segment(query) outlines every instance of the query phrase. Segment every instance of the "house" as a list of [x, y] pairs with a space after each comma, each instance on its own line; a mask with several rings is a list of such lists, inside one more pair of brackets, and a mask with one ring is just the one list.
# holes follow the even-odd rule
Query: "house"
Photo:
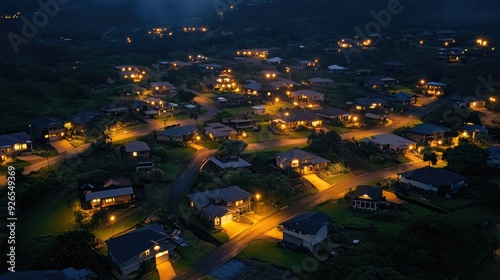
[[238, 129], [244, 129], [253, 128], [255, 125], [255, 121], [249, 118], [223, 118], [223, 124], [229, 124], [233, 126]]
[[85, 209], [100, 209], [116, 205], [133, 203], [135, 196], [130, 179], [119, 177], [113, 177], [108, 179], [101, 184], [87, 183], [81, 186], [80, 189], [81, 206]]
[[335, 64], [333, 65], [328, 66], [329, 71], [332, 73], [343, 73], [347, 71], [347, 68], [345, 67], [343, 67]]
[[450, 144], [454, 144], [454, 139], [452, 129], [442, 126], [440, 126], [428, 123], [421, 123], [423, 124], [418, 124], [411, 128], [403, 131], [403, 136], [408, 139], [415, 141], [424, 145], [428, 145], [432, 146], [441, 145], [445, 143]]
[[173, 69], [178, 69], [183, 68], [190, 67], [194, 64], [191, 62], [175, 61], [173, 61], [170, 63], [170, 67]]
[[310, 111], [293, 111], [289, 113], [288, 112], [283, 115], [279, 118], [273, 120], [274, 125], [281, 129], [294, 129], [300, 126], [304, 126], [310, 128], [314, 128], [318, 127], [322, 125], [322, 119], [316, 114]]
[[405, 172], [398, 174], [400, 182], [407, 184], [417, 189], [421, 190], [426, 194], [431, 194], [435, 196], [440, 197], [458, 192], [463, 187], [467, 186], [466, 177], [443, 168], [433, 168], [428, 166], [426, 167]]
[[358, 210], [362, 210], [375, 211], [381, 208], [389, 207], [398, 208], [396, 207], [403, 202], [393, 193], [383, 190], [379, 187], [367, 186], [363, 185], [357, 187], [354, 192], [350, 196], [352, 201], [352, 205], [353, 209]]
[[227, 155], [229, 156], [219, 157], [210, 157], [209, 161], [216, 166], [217, 169], [221, 171], [232, 170], [251, 167], [252, 165], [238, 156], [232, 155]]
[[105, 241], [108, 251], [108, 255], [112, 263], [121, 274], [123, 279], [128, 279], [133, 277], [135, 273], [139, 270], [142, 264], [149, 264], [155, 267], [169, 260], [169, 255], [174, 252], [175, 246], [168, 241], [170, 237], [158, 224], [154, 223], [137, 229], [122, 235], [109, 239]]
[[346, 103], [347, 105], [351, 105], [354, 110], [359, 111], [366, 111], [370, 109], [379, 109], [384, 110], [386, 105], [389, 103], [386, 99], [378, 97], [358, 97], [360, 98], [356, 98], [353, 102]]
[[477, 98], [473, 96], [469, 96], [465, 97], [464, 96], [452, 95], [454, 96], [450, 96], [447, 100], [448, 101], [453, 105], [460, 106], [458, 107], [465, 108], [478, 109], [487, 107], [486, 106], [486, 100], [477, 100]]
[[355, 44], [354, 40], [350, 38], [343, 38], [339, 41], [338, 41], [337, 45], [342, 48], [352, 48]]
[[382, 121], [386, 120], [386, 112], [383, 110], [379, 108], [370, 109], [370, 108], [366, 110], [364, 115], [366, 118]]
[[116, 71], [117, 69], [119, 77], [123, 79], [130, 79], [137, 83], [143, 81], [141, 80], [145, 77], [146, 73], [145, 71], [141, 71], [138, 66], [132, 65], [119, 65], [114, 67]]
[[157, 140], [162, 141], [180, 143], [185, 143], [190, 141], [194, 141], [198, 135], [198, 128], [193, 125], [185, 125], [183, 126], [173, 127], [157, 133]]
[[300, 86], [301, 84], [288, 79], [283, 79], [281, 78], [277, 80], [269, 83], [269, 85], [276, 89], [277, 90], [284, 88], [290, 88]]
[[300, 67], [305, 68], [314, 68], [319, 66], [318, 61], [316, 60], [313, 61], [309, 60], [302, 60], [298, 63]]
[[204, 128], [205, 132], [206, 135], [209, 136], [212, 141], [222, 141], [235, 138], [237, 134], [237, 131], [230, 127], [220, 123], [208, 123], [206, 127]]
[[102, 113], [98, 111], [86, 111], [75, 114], [71, 119], [71, 124], [75, 132], [77, 132], [82, 133], [85, 129], [86, 125], [94, 118], [100, 116]]
[[212, 84], [214, 89], [217, 89], [223, 91], [227, 90], [236, 89], [237, 87], [236, 81], [230, 74], [226, 73], [222, 73], [214, 77]]
[[307, 90], [298, 90], [290, 93], [290, 97], [295, 101], [302, 102], [312, 103], [315, 101], [323, 101], [324, 99], [324, 94], [316, 91], [305, 89]]
[[464, 137], [469, 137], [474, 140], [487, 137], [489, 131], [486, 127], [471, 123], [466, 123], [458, 130], [459, 136]]
[[335, 84], [335, 82], [331, 79], [316, 77], [315, 78], [309, 79], [309, 81], [310, 85], [321, 86], [334, 86]]
[[169, 82], [167, 81], [163, 82], [152, 82], [151, 81], [150, 86], [154, 93], [176, 93], [176, 87]]
[[354, 119], [354, 118], [353, 114], [344, 111], [340, 109], [329, 107], [325, 107], [316, 112], [317, 115], [331, 121], [339, 121], [343, 122], [353, 120], [351, 121], [356, 121], [359, 119]]
[[399, 92], [392, 95], [389, 100], [395, 105], [400, 106], [409, 106], [413, 105], [417, 103], [417, 97], [416, 95], [404, 92]]
[[65, 129], [64, 125], [62, 121], [56, 118], [42, 116], [37, 118], [30, 121], [29, 124], [30, 132], [33, 138], [44, 139], [48, 141], [57, 141], [63, 139], [65, 133]]
[[151, 154], [150, 153], [151, 150], [147, 143], [140, 141], [132, 141], [124, 146], [124, 150], [127, 157], [132, 158], [150, 158]]
[[364, 87], [369, 90], [376, 91], [382, 90], [386, 90], [390, 88], [396, 83], [398, 82], [396, 79], [388, 77], [382, 76], [369, 76], [371, 77], [366, 77], [363, 83]]
[[260, 71], [260, 74], [262, 74], [262, 77], [266, 79], [274, 79], [278, 77], [279, 76], [279, 72], [266, 70], [262, 70], [264, 71]]
[[245, 105], [247, 102], [247, 100], [245, 96], [240, 94], [232, 93], [225, 95], [225, 97], [228, 101], [230, 105], [238, 106], [239, 105]]
[[324, 213], [319, 211], [312, 211], [300, 215], [281, 223], [283, 227], [283, 241], [288, 242], [300, 247], [307, 248], [312, 254], [317, 250], [319, 243], [327, 239], [330, 221], [330, 217]]
[[236, 51], [236, 55], [239, 57], [249, 57], [263, 59], [265, 60], [267, 57], [269, 53], [269, 49], [265, 49], [261, 48], [263, 49], [244, 49], [238, 50]]
[[118, 104], [109, 104], [111, 105], [106, 105], [99, 108], [100, 110], [104, 112], [108, 115], [122, 115], [122, 116], [128, 113], [129, 112], [129, 108], [126, 106]]
[[289, 167], [298, 172], [304, 174], [314, 173], [316, 168], [327, 166], [330, 160], [325, 159], [297, 148], [295, 148], [288, 151], [279, 153], [276, 156], [276, 164], [279, 168], [284, 170], [285, 168]]
[[254, 114], [259, 115], [265, 115], [266, 113], [266, 107], [263, 105], [259, 105], [255, 106], [252, 106], [253, 111], [254, 109]]
[[221, 65], [213, 63], [208, 63], [206, 64], [200, 64], [198, 67], [199, 70], [203, 72], [209, 72], [216, 71], [220, 71], [222, 67]]
[[220, 226], [232, 220], [233, 216], [238, 216], [246, 212], [251, 210], [251, 199], [253, 195], [240, 188], [239, 186], [230, 186], [230, 187], [212, 190], [208, 190], [186, 195], [189, 199], [189, 205], [198, 211], [202, 217], [210, 221], [216, 226]]
[[382, 194], [382, 189], [377, 187], [367, 186], [358, 186], [355, 190], [351, 195], [353, 209], [358, 209], [374, 211], [378, 210], [383, 199]]
[[388, 71], [391, 72], [403, 72], [405, 69], [405, 64], [402, 63], [398, 61], [389, 61], [382, 63], [382, 65], [381, 65], [383, 69]]
[[407, 153], [416, 150], [416, 142], [393, 134], [380, 134], [378, 135], [374, 135], [360, 140], [361, 143], [369, 145], [373, 145], [382, 151], [388, 150], [392, 150], [399, 153]]
[[425, 94], [433, 96], [440, 96], [444, 94], [446, 84], [437, 82], [427, 82], [423, 87], [422, 93]]
[[20, 155], [26, 152], [30, 152], [32, 149], [32, 140], [30, 136], [25, 132], [16, 133], [0, 135], [0, 162], [2, 162], [13, 156]]
[[266, 63], [269, 64], [274, 65], [278, 64], [282, 64], [283, 62], [283, 60], [279, 57], [275, 57], [267, 59], [266, 58]]

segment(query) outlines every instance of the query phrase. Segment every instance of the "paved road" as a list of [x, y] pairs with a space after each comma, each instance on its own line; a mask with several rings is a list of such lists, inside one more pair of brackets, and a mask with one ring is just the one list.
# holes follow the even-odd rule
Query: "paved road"
[[399, 172], [411, 170], [425, 166], [426, 162], [419, 162], [415, 163], [402, 165], [364, 174], [338, 183], [325, 190], [309, 196], [270, 216], [253, 225], [239, 235], [225, 243], [206, 256], [185, 272], [175, 277], [174, 279], [183, 280], [199, 279], [227, 261], [232, 258], [253, 241], [261, 235], [274, 228], [282, 222], [306, 210], [331, 199], [341, 198], [351, 187], [382, 178], [394, 176]]

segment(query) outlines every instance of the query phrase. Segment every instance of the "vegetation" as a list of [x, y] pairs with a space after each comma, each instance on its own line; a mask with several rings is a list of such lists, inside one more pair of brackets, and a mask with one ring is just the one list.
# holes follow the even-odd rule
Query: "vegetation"
[[462, 144], [455, 147], [446, 149], [443, 153], [442, 158], [443, 160], [447, 161], [447, 167], [456, 172], [472, 174], [476, 174], [480, 171], [484, 170], [487, 165], [487, 161], [490, 153], [486, 150], [481, 148], [474, 144], [470, 143], [465, 143], [467, 144]]

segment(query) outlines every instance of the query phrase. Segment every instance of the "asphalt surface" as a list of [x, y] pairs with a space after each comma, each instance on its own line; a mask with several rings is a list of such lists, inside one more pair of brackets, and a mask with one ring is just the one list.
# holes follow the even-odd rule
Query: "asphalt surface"
[[184, 273], [176, 276], [174, 279], [183, 280], [199, 279], [208, 274], [213, 270], [235, 256], [249, 244], [263, 234], [274, 228], [282, 222], [295, 216], [306, 210], [331, 199], [337, 199], [342, 197], [350, 188], [370, 181], [393, 176], [400, 172], [412, 170], [426, 166], [426, 162], [415, 162], [417, 163], [405, 164], [373, 172], [368, 173], [336, 183], [327, 189], [307, 197], [277, 212], [253, 225], [239, 235], [225, 243], [206, 256]]

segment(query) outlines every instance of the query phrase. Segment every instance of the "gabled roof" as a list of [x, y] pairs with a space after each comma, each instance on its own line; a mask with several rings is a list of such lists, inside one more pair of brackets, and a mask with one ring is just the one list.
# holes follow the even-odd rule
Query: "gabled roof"
[[29, 122], [30, 126], [31, 126], [35, 128], [44, 128], [56, 126], [63, 126], [63, 122], [59, 119], [50, 117], [42, 116], [32, 120]]
[[314, 235], [323, 227], [329, 222], [330, 218], [331, 217], [320, 211], [312, 211], [310, 212], [299, 215], [280, 224], [284, 226], [284, 227], [296, 230], [305, 233]]
[[215, 157], [211, 157], [209, 160], [222, 169], [231, 168], [241, 168], [253, 166], [251, 164], [239, 157], [238, 156], [236, 160], [227, 161], [221, 160]]
[[164, 86], [175, 89], [175, 85], [174, 87], [170, 82], [166, 81], [164, 82], [151, 82], [150, 85], [152, 88], [158, 87], [162, 87]]
[[382, 199], [382, 189], [377, 187], [369, 186], [361, 185], [363, 186], [358, 186], [352, 194], [351, 197], [353, 200], [360, 199], [366, 200], [370, 200], [374, 202], [380, 202]]
[[242, 87], [245, 89], [256, 90], [260, 90], [262, 88], [261, 83], [257, 82], [258, 81], [251, 80], [251, 81]]
[[301, 96], [303, 95], [309, 97], [321, 96], [322, 98], [324, 95], [325, 94], [316, 91], [305, 89], [303, 90], [298, 90], [294, 92], [290, 93], [294, 96]]
[[31, 137], [25, 132], [19, 132], [17, 133], [8, 134], [4, 135], [0, 135], [0, 147], [10, 147], [15, 144], [24, 143], [31, 143]]
[[399, 92], [391, 96], [393, 98], [399, 101], [407, 101], [412, 99], [413, 97], [414, 99], [414, 95], [409, 93], [403, 92]]
[[316, 121], [321, 119], [318, 115], [312, 112], [308, 111], [291, 111], [288, 116], [283, 116], [279, 119], [287, 123], [291, 122], [304, 121]]
[[157, 135], [172, 137], [181, 136], [185, 136], [198, 132], [198, 128], [196, 126], [192, 125], [183, 125], [185, 126], [174, 127], [157, 133]]
[[214, 138], [221, 137], [226, 137], [232, 134], [236, 134], [238, 132], [237, 131], [230, 127], [220, 123], [208, 123], [204, 129], [205, 129], [205, 134], [207, 135], [212, 134]]
[[335, 81], [331, 79], [326, 78], [316, 77], [308, 80], [312, 83], [332, 83]]
[[402, 66], [406, 65], [398, 61], [388, 61], [383, 63], [382, 64], [382, 65], [387, 66]]
[[283, 60], [279, 57], [272, 57], [274, 58], [270, 58], [265, 61], [273, 63], [277, 63]]
[[231, 202], [244, 199], [253, 197], [253, 194], [249, 193], [242, 189], [238, 186], [230, 186], [230, 187], [212, 190], [208, 190], [203, 192], [192, 193], [187, 195], [189, 199], [199, 206], [202, 207], [206, 207], [213, 204], [213, 200], [220, 198], [221, 199], [226, 202]]
[[116, 186], [120, 187], [131, 186], [132, 184], [130, 179], [123, 177], [111, 177], [104, 182], [103, 186], [104, 188], [111, 187], [116, 187]]
[[150, 151], [150, 149], [146, 142], [139, 141], [133, 141], [125, 145], [125, 151], [128, 153], [133, 152], [137, 152]]
[[222, 217], [226, 215], [229, 211], [229, 210], [226, 206], [220, 205], [210, 205], [200, 210], [210, 217]]
[[434, 86], [438, 86], [442, 87], [446, 86], [446, 84], [437, 82], [427, 82], [426, 85]]
[[277, 88], [290, 85], [297, 86], [298, 86], [301, 84], [288, 79], [280, 79], [275, 81], [274, 81], [268, 84], [270, 85], [276, 88]]
[[316, 112], [316, 114], [329, 117], [334, 116], [340, 116], [349, 115], [351, 114], [340, 109], [331, 107], [325, 107], [327, 108], [322, 108], [322, 109]]
[[376, 143], [380, 145], [391, 145], [400, 148], [407, 148], [408, 146], [416, 144], [417, 143], [413, 141], [393, 134], [382, 134], [378, 135], [374, 135], [366, 138], [361, 139], [360, 142], [372, 142]]
[[78, 124], [83, 125], [87, 124], [90, 120], [97, 116], [101, 115], [102, 113], [98, 111], [83, 111], [85, 112], [80, 112], [76, 114], [71, 118], [71, 122], [74, 124]]
[[436, 186], [443, 186], [461, 181], [466, 180], [466, 177], [443, 168], [431, 168], [433, 167], [426, 167], [398, 174], [407, 179], [419, 182]]
[[156, 244], [153, 242], [158, 242], [168, 237], [167, 233], [156, 223], [138, 229], [120, 236], [105, 241], [109, 252], [111, 253], [117, 262], [121, 265], [139, 255], [147, 250], [153, 248]]
[[110, 189], [106, 188], [101, 190], [97, 190], [90, 193], [86, 193], [85, 195], [85, 199], [86, 201], [90, 201], [94, 199], [102, 199], [109, 198], [126, 195], [133, 195], [134, 193], [133, 188], [129, 186], [130, 187], [124, 187], [112, 188]]
[[451, 129], [443, 126], [439, 126], [429, 123], [421, 123], [423, 124], [418, 124], [411, 128], [405, 131], [413, 134], [424, 135], [431, 135], [435, 133], [442, 132], [447, 132], [451, 131]]
[[328, 69], [331, 70], [345, 70], [348, 68], [344, 67], [334, 64], [335, 65], [332, 65], [328, 66]]
[[466, 131], [470, 133], [475, 132], [477, 132], [487, 134], [489, 130], [486, 127], [475, 124], [473, 124], [467, 123], [469, 124], [464, 124], [461, 128], [462, 131]]
[[318, 164], [323, 163], [328, 163], [331, 161], [326, 159], [325, 159], [310, 153], [304, 151], [298, 148], [295, 148], [288, 151], [279, 153], [276, 156], [283, 158], [290, 159], [288, 160], [297, 159], [301, 160], [306, 159], [314, 159], [314, 163]]

